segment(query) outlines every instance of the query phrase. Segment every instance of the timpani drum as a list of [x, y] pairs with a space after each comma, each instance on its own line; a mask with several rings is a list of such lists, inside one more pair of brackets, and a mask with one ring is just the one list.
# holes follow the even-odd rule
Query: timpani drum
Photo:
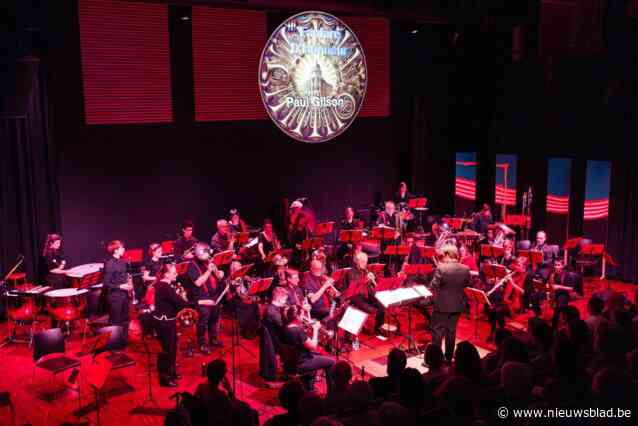
[[84, 264], [73, 267], [66, 270], [66, 274], [71, 282], [71, 286], [77, 288], [82, 287], [81, 283], [82, 279], [89, 275], [98, 273], [103, 270], [104, 264], [102, 263], [91, 263], [87, 264]]
[[73, 321], [83, 318], [86, 314], [87, 303], [86, 300], [86, 294], [88, 290], [82, 289], [68, 288], [49, 291], [45, 295], [47, 299], [47, 310], [52, 317], [58, 321]]
[[9, 291], [5, 294], [7, 305], [7, 315], [10, 320], [16, 322], [20, 321], [25, 322], [34, 320], [40, 309], [37, 303], [35, 294], [26, 294], [23, 292]]

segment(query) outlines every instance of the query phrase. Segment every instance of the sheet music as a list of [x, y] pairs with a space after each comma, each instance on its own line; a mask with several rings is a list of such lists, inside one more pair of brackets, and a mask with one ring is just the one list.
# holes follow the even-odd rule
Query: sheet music
[[404, 287], [393, 290], [389, 290], [377, 292], [375, 296], [380, 303], [385, 307], [396, 305], [410, 301], [414, 301], [426, 297], [433, 295], [425, 286], [416, 286], [414, 287]]
[[426, 286], [422, 285], [418, 285], [413, 287], [413, 289], [421, 296], [427, 298], [432, 296], [433, 294]]
[[354, 335], [358, 335], [369, 314], [364, 312], [353, 307], [349, 306], [346, 310], [341, 320], [338, 325], [339, 328], [348, 332]]

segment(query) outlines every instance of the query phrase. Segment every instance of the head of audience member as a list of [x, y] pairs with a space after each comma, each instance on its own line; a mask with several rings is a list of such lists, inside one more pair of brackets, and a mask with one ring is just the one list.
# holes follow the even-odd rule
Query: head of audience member
[[594, 350], [603, 366], [617, 366], [623, 368], [626, 366], [626, 353], [630, 350], [625, 331], [618, 324], [611, 322], [600, 324], [594, 342]]
[[501, 358], [499, 363], [502, 367], [507, 361], [512, 361], [524, 363], [529, 363], [529, 358], [528, 349], [524, 342], [517, 338], [512, 336], [507, 338], [503, 341], [501, 354]]
[[208, 364], [206, 369], [206, 373], [209, 385], [214, 388], [218, 387], [226, 375], [227, 369], [226, 362], [222, 359], [215, 359]]
[[513, 361], [508, 361], [502, 366], [500, 374], [500, 383], [504, 390], [506, 398], [513, 400], [521, 400], [529, 397], [534, 385], [534, 372], [529, 364]]
[[592, 390], [598, 406], [601, 408], [630, 407], [635, 406], [636, 390], [636, 386], [630, 375], [625, 370], [613, 367], [608, 367], [602, 369], [594, 375], [592, 385]]
[[422, 375], [419, 371], [414, 368], [405, 368], [401, 375], [399, 390], [399, 400], [403, 406], [411, 410], [417, 410], [423, 407], [425, 395], [425, 388]]
[[444, 356], [441, 347], [431, 343], [426, 346], [424, 357], [424, 360], [428, 367], [429, 371], [434, 372], [442, 369], [444, 360]]
[[402, 373], [405, 369], [407, 364], [407, 358], [405, 352], [397, 348], [394, 348], [389, 352], [387, 360], [387, 373], [389, 377], [397, 378], [401, 376]]
[[538, 231], [536, 235], [536, 242], [538, 246], [545, 244], [546, 242], [547, 237], [545, 232], [543, 231]]
[[592, 295], [588, 302], [587, 308], [590, 316], [599, 316], [603, 314], [605, 304], [601, 297], [596, 295]]
[[407, 409], [401, 405], [395, 402], [391, 401], [387, 401], [382, 403], [378, 410], [379, 426], [396, 426], [405, 425], [409, 420], [409, 413]]
[[531, 329], [532, 338], [535, 345], [537, 349], [541, 352], [549, 352], [551, 349], [553, 344], [554, 334], [552, 327], [548, 324], [544, 322], [536, 322]]
[[567, 335], [560, 332], [555, 336], [551, 354], [552, 362], [554, 369], [553, 373], [556, 378], [561, 379], [569, 379], [586, 374], [584, 368], [584, 357], [581, 351], [576, 348], [569, 339]]
[[471, 380], [464, 376], [460, 375], [454, 375], [445, 380], [434, 392], [435, 399], [439, 400], [444, 407], [447, 407], [456, 417], [471, 418], [474, 414], [474, 401], [477, 397], [476, 392], [476, 385]]
[[502, 350], [502, 344], [505, 339], [512, 336], [512, 334], [508, 329], [504, 328], [498, 328], [495, 333], [495, 337], [494, 342], [498, 352], [500, 353]]
[[309, 426], [318, 418], [326, 414], [324, 399], [314, 392], [308, 392], [303, 396], [299, 402], [299, 408], [300, 420], [302, 425]]
[[454, 372], [458, 375], [465, 377], [475, 383], [481, 382], [482, 376], [482, 366], [479, 353], [476, 347], [468, 341], [463, 341], [456, 346], [454, 362]]
[[298, 413], [299, 403], [305, 394], [305, 389], [302, 383], [298, 380], [290, 380], [281, 387], [278, 395], [281, 406], [290, 414], [296, 416]]
[[352, 368], [350, 364], [346, 361], [341, 360], [334, 364], [331, 368], [330, 374], [332, 375], [335, 390], [342, 391], [346, 389], [350, 383], [352, 379]]
[[300, 282], [299, 273], [298, 271], [294, 269], [288, 268], [286, 271], [286, 281], [289, 287], [298, 287]]
[[343, 426], [343, 423], [337, 419], [331, 416], [323, 416], [314, 420], [311, 426]]
[[561, 322], [565, 325], [567, 325], [580, 320], [580, 311], [575, 306], [571, 305], [566, 305], [561, 311], [560, 316]]
[[362, 381], [356, 381], [350, 384], [346, 392], [346, 405], [348, 409], [354, 412], [360, 412], [366, 410], [371, 407], [374, 401], [374, 393], [372, 388], [368, 382]]
[[569, 322], [567, 326], [567, 334], [573, 344], [586, 353], [591, 353], [593, 343], [591, 334], [590, 330], [585, 321], [579, 319], [574, 321]]

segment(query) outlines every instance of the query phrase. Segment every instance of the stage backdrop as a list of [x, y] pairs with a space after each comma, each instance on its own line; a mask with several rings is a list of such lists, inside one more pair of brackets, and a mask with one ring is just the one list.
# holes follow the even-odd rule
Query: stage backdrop
[[[170, 6], [142, 3], [118, 11], [148, 18], [140, 20], [130, 16], [113, 19], [110, 1], [80, 0], [80, 9], [68, 8], [68, 22], [58, 22], [60, 33], [52, 56], [55, 84], [51, 91], [55, 110], [54, 128], [58, 149], [62, 231], [70, 265], [94, 261], [104, 256], [104, 243], [112, 239], [122, 239], [131, 247], [143, 247], [153, 241], [175, 238], [182, 220], [191, 217], [195, 222], [197, 237], [209, 241], [217, 218], [227, 218], [230, 208], [237, 208], [249, 224], [259, 226], [266, 216], [281, 224], [283, 198], [306, 197], [320, 219], [339, 219], [346, 205], [364, 209], [390, 195], [398, 183], [397, 144], [393, 143], [389, 104], [389, 24], [383, 19], [349, 18], [348, 22], [361, 31], [374, 83], [369, 86], [368, 96], [375, 101], [344, 133], [332, 141], [316, 146], [296, 143], [281, 133], [257, 108], [262, 108], [257, 89], [257, 61], [260, 53], [255, 38], [234, 42], [234, 37], [241, 37], [242, 19], [265, 32], [262, 12], [228, 12], [236, 21], [232, 29], [207, 9], [193, 8], [191, 21], [181, 19], [183, 10]], [[128, 115], [116, 98], [109, 98], [102, 103], [91, 94], [87, 80], [95, 70], [106, 69], [119, 75], [122, 86], [98, 86], [99, 78], [92, 78], [93, 88], [122, 93], [121, 102], [129, 102], [128, 90], [134, 88], [140, 71], [132, 54], [110, 64], [106, 59], [121, 47], [161, 61], [167, 46], [170, 57], [170, 90], [172, 94], [172, 116], [159, 102], [156, 109], [136, 107], [136, 113], [149, 112], [148, 116]], [[206, 22], [228, 49], [248, 52], [253, 44], [252, 55], [221, 68], [225, 73], [213, 78], [206, 71], [214, 52], [204, 26]], [[226, 94], [238, 84], [242, 87], [235, 94], [257, 105], [244, 116], [236, 114], [238, 104], [228, 104], [227, 114], [208, 100], [215, 91]], [[99, 26], [84, 26], [97, 12], [108, 15]], [[157, 26], [167, 16], [168, 45]], [[100, 41], [99, 47], [88, 49], [84, 36]], [[94, 67], [105, 60], [110, 67]], [[159, 31], [159, 37], [151, 43], [154, 31]], [[246, 67], [246, 72], [239, 73], [239, 65]], [[138, 96], [144, 98], [148, 92], [142, 91]], [[146, 53], [147, 47], [159, 50]], [[93, 125], [106, 116], [101, 125]], [[115, 114], [102, 114], [109, 109]]]

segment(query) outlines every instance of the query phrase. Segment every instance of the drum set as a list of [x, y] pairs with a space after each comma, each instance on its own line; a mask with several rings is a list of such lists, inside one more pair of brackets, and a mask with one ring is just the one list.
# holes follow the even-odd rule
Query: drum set
[[[88, 264], [79, 266], [67, 271], [70, 288], [54, 289], [46, 285], [33, 286], [30, 282], [6, 288], [2, 294], [10, 327], [10, 333], [6, 340], [0, 343], [0, 347], [9, 343], [20, 342], [31, 345], [36, 328], [40, 328], [46, 320], [43, 316], [49, 316], [53, 324], [61, 327], [70, 335], [74, 322], [81, 320], [88, 320], [87, 305], [87, 296], [92, 292], [101, 290], [101, 284], [97, 284], [102, 278], [101, 264]], [[19, 328], [26, 329], [26, 337], [18, 337]]]

